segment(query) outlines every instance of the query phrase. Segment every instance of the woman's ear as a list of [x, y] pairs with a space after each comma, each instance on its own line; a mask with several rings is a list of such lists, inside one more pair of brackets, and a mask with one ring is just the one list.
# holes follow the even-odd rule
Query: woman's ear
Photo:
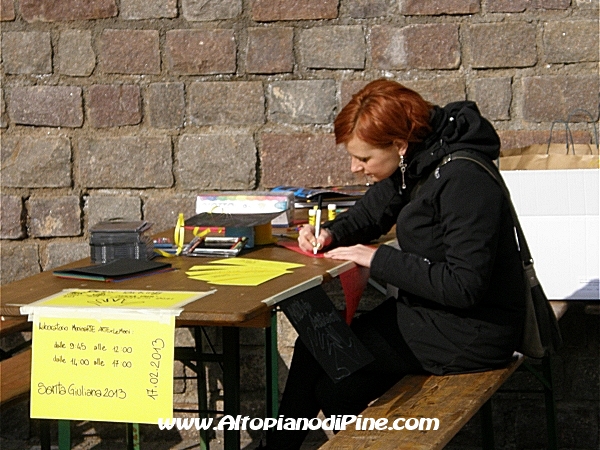
[[408, 141], [404, 140], [395, 140], [394, 142], [394, 146], [395, 146], [400, 156], [405, 156], [408, 149]]

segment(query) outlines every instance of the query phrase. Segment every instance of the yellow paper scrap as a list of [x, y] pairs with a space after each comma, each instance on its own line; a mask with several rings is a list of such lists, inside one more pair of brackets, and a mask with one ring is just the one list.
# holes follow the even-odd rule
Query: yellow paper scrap
[[209, 283], [222, 285], [226, 284], [230, 284], [250, 286], [254, 286], [291, 272], [283, 270], [255, 270], [251, 271], [245, 270], [232, 270], [228, 268], [220, 271], [200, 271], [188, 272], [190, 278], [208, 282]]
[[224, 259], [210, 262], [206, 265], [197, 265], [190, 268], [186, 273], [189, 278], [217, 285], [257, 286], [265, 282], [286, 274], [291, 273], [291, 269], [302, 267], [302, 264], [271, 261], [256, 259], [237, 258], [233, 259]]
[[302, 267], [305, 265], [303, 264], [286, 262], [274, 261], [257, 259], [243, 258], [237, 257], [232, 259], [223, 259], [212, 261], [211, 260], [210, 264], [223, 264], [235, 266], [242, 266], [255, 268], [270, 267], [274, 267], [286, 269], [292, 269]]
[[202, 268], [198, 268], [185, 272], [188, 274], [207, 274], [230, 273], [242, 274], [249, 273], [257, 273], [280, 272], [286, 272], [290, 273], [292, 272], [283, 268], [257, 267], [250, 268], [239, 266], [215, 266], [213, 267]]
[[201, 281], [205, 281], [211, 284], [220, 285], [250, 286], [257, 286], [265, 282], [278, 277], [285, 273], [278, 273], [269, 275], [247, 274], [242, 277], [238, 276], [229, 276], [225, 275], [221, 277], [216, 276], [214, 277], [190, 276], [191, 279], [195, 279]]

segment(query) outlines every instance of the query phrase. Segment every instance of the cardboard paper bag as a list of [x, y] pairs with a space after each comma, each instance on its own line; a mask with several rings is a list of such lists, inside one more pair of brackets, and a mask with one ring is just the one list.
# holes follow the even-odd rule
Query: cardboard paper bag
[[538, 170], [561, 169], [598, 169], [600, 165], [600, 158], [598, 152], [598, 148], [592, 144], [571, 144], [567, 146], [566, 144], [536, 144], [525, 147], [505, 150], [502, 150], [499, 160], [499, 168], [502, 170]]

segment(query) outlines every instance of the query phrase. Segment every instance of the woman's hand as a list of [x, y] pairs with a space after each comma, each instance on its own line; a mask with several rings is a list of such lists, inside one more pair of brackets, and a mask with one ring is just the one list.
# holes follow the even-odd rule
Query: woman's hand
[[363, 245], [355, 245], [348, 247], [339, 247], [329, 251], [324, 254], [325, 257], [340, 260], [346, 260], [351, 261], [361, 266], [370, 267], [373, 256], [377, 249]]
[[315, 247], [319, 250], [328, 246], [333, 242], [333, 237], [329, 230], [322, 227], [318, 239], [314, 236], [315, 230], [314, 226], [306, 224], [299, 231], [298, 243], [300, 248], [304, 251], [312, 253]]

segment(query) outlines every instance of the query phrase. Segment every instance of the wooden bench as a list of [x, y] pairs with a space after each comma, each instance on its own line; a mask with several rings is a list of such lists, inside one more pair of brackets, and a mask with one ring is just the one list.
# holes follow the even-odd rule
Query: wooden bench
[[[25, 331], [31, 331], [31, 322], [28, 321], [26, 316], [18, 317], [12, 317], [0, 316], [0, 338], [2, 338]], [[0, 360], [5, 359], [31, 345], [31, 341], [24, 341], [7, 351], [0, 349]]]
[[[0, 405], [3, 410], [29, 398], [31, 379], [31, 372], [32, 350], [30, 345], [31, 341], [26, 341], [6, 352], [2, 352], [2, 360], [0, 360]], [[3, 337], [13, 334], [31, 330], [31, 322], [28, 321], [26, 316], [20, 317], [10, 317], [0, 316], [0, 336]], [[42, 450], [51, 450], [49, 421], [43, 420], [40, 423], [40, 442]]]
[[[30, 342], [24, 342], [8, 351], [2, 351], [0, 355], [2, 359], [0, 363], [0, 406], [5, 407], [23, 400], [27, 399], [30, 389], [31, 369], [31, 351]], [[0, 316], [0, 337], [4, 337], [32, 329], [31, 324], [25, 316], [21, 317], [10, 317]]]
[[4, 360], [0, 361], [0, 404], [3, 408], [23, 400], [27, 399], [30, 390], [31, 370], [31, 347]]
[[[399, 449], [426, 450], [442, 449], [481, 408], [482, 412], [483, 447], [487, 449], [494, 447], [491, 414], [491, 397], [520, 366], [528, 364], [527, 358], [516, 354], [514, 359], [504, 368], [484, 372], [444, 376], [426, 375], [406, 376], [362, 412], [362, 424], [370, 424], [369, 419], [388, 418], [387, 425], [391, 427], [396, 419], [423, 418], [436, 418], [440, 421], [438, 428], [434, 430], [432, 424], [424, 424], [424, 430], [356, 430], [355, 424], [348, 425], [346, 430], [342, 430], [319, 448], [323, 450], [395, 450]], [[546, 396], [549, 432], [555, 433], [555, 414], [551, 375], [546, 373]], [[562, 317], [568, 306], [568, 302], [551, 302], [557, 318]], [[549, 442], [549, 448], [556, 448], [556, 440], [554, 435], [554, 442]], [[403, 419], [396, 423], [401, 426], [408, 424]], [[411, 427], [417, 424], [412, 420], [408, 423]], [[549, 360], [545, 365], [549, 368]], [[554, 422], [550, 423], [553, 415]], [[549, 441], [553, 440], [549, 435]]]
[[2, 337], [15, 333], [23, 331], [27, 331], [31, 330], [31, 322], [29, 322], [26, 316], [14, 317], [0, 316], [0, 337]]

